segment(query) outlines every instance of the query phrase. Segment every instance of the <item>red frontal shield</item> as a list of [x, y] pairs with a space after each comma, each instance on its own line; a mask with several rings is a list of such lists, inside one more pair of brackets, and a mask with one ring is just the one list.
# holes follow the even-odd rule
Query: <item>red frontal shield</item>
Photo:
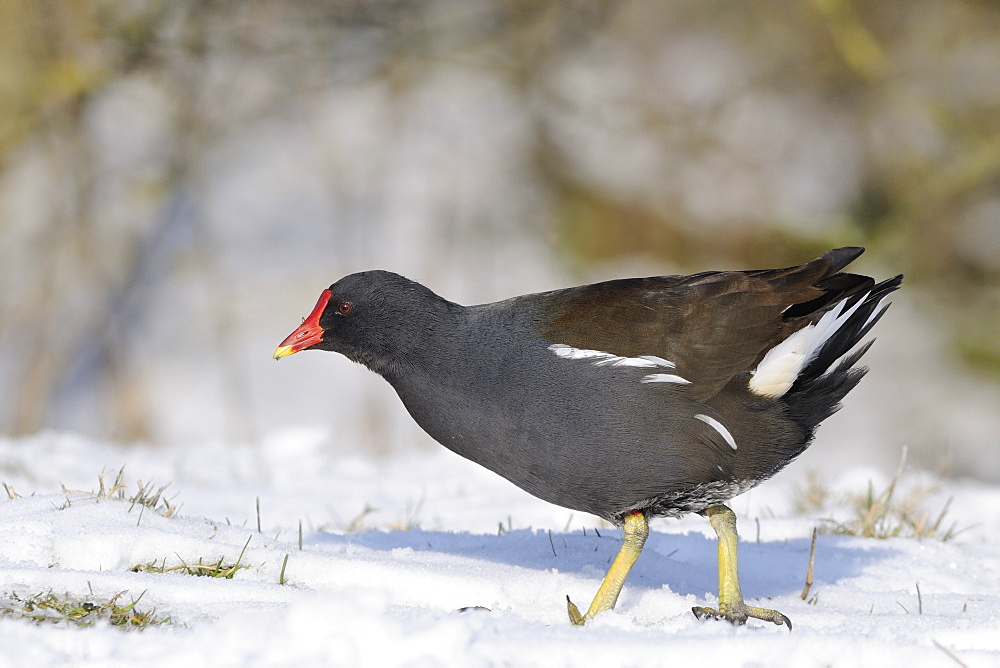
[[303, 323], [285, 339], [281, 343], [274, 353], [274, 360], [295, 353], [308, 348], [322, 341], [323, 330], [319, 323], [320, 318], [328, 303], [332, 294], [330, 290], [326, 289], [322, 293], [313, 310]]

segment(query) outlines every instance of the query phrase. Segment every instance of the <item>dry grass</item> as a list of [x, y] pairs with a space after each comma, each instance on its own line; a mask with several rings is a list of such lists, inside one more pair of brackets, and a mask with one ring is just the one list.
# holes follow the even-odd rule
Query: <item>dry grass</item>
[[[83, 494], [85, 499], [108, 500], [117, 500], [130, 503], [129, 513], [138, 505], [142, 509], [149, 508], [166, 517], [174, 516], [181, 506], [173, 504], [173, 497], [169, 499], [164, 496], [165, 490], [169, 487], [170, 483], [158, 487], [152, 481], [145, 483], [141, 480], [137, 481], [136, 485], [138, 489], [134, 494], [128, 496], [123, 467], [115, 475], [114, 479], [109, 483], [110, 471], [102, 470], [98, 477], [98, 489], [89, 491], [71, 490], [63, 486], [61, 491], [65, 494]], [[72, 503], [68, 497], [62, 508], [70, 507]], [[13, 491], [8, 489], [8, 496]]]
[[[406, 506], [401, 517], [395, 520], [376, 522], [371, 522], [372, 517], [380, 513], [380, 509], [366, 503], [360, 512], [347, 522], [339, 518], [334, 524], [334, 530], [344, 533], [360, 533], [370, 530], [397, 531], [408, 531], [421, 528], [420, 516], [426, 499], [422, 496], [415, 501], [407, 502]], [[321, 527], [317, 530], [321, 532], [331, 529]]]
[[855, 516], [847, 521], [823, 517], [819, 528], [822, 533], [883, 539], [899, 537], [948, 541], [960, 533], [954, 522], [945, 522], [951, 502], [951, 497], [938, 509], [932, 511], [926, 507], [928, 499], [938, 491], [933, 485], [903, 486], [905, 472], [905, 452], [895, 475], [884, 489], [877, 492], [874, 483], [870, 481], [865, 493], [840, 495], [831, 491], [815, 473], [809, 474], [805, 485], [795, 496], [796, 510], [803, 514], [829, 510], [831, 505], [849, 504]]
[[934, 538], [946, 541], [957, 535], [956, 522], [943, 526], [951, 501], [950, 497], [936, 513], [924, 507], [927, 497], [935, 492], [935, 488], [923, 487], [910, 490], [901, 498], [896, 492], [898, 478], [894, 478], [885, 489], [876, 493], [871, 482], [866, 493], [852, 497], [852, 502], [856, 515], [854, 519], [842, 522], [830, 519], [822, 520], [821, 529], [824, 533], [884, 539], [898, 537], [923, 539]]

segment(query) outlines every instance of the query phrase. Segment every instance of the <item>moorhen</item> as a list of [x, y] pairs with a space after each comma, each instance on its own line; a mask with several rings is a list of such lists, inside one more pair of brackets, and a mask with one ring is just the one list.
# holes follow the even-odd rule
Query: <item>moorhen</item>
[[747, 606], [738, 585], [736, 516], [724, 503], [774, 475], [808, 446], [818, 424], [840, 408], [840, 402], [867, 371], [854, 366], [872, 342], [853, 349], [884, 313], [883, 299], [901, 285], [902, 275], [877, 283], [870, 277], [840, 271], [865, 250], [848, 247], [830, 250], [804, 265], [772, 270], [712, 271], [692, 275], [623, 279], [516, 297], [493, 303], [466, 307], [446, 300], [420, 284], [386, 270], [349, 274], [323, 291], [312, 313], [273, 353], [276, 359], [307, 349], [335, 351], [385, 377], [416, 422], [443, 446], [497, 473], [540, 499], [598, 516], [624, 528], [624, 543], [585, 615], [567, 598], [570, 620], [578, 625], [615, 605], [625, 579], [648, 534], [648, 519], [694, 512], [708, 517], [719, 539], [719, 608], [693, 607], [695, 616], [721, 618], [741, 625], [752, 617], [791, 627], [789, 619], [778, 611]]

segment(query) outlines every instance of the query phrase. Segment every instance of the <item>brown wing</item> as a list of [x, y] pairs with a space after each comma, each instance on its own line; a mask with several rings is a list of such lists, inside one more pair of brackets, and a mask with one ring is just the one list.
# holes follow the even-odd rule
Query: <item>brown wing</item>
[[799, 266], [772, 270], [709, 272], [687, 276], [672, 276], [617, 280], [545, 294], [548, 313], [557, 314], [539, 330], [548, 340], [578, 348], [595, 349], [626, 357], [656, 355], [675, 363], [677, 374], [692, 382], [684, 387], [699, 401], [715, 395], [735, 375], [753, 368], [766, 351], [798, 329], [816, 320], [837, 301], [862, 290], [873, 281], [867, 277], [836, 273], [864, 251], [855, 247], [830, 250], [814, 261]]

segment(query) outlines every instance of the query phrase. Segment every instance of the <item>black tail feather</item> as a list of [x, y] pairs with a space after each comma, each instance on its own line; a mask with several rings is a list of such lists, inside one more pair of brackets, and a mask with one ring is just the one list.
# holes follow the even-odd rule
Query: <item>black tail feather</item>
[[875, 341], [871, 340], [857, 350], [846, 356], [833, 371], [812, 380], [808, 384], [795, 386], [785, 397], [790, 416], [808, 435], [803, 450], [807, 446], [817, 426], [840, 409], [842, 400], [860, 381], [868, 371], [866, 367], [853, 368]]
[[[859, 300], [863, 300], [861, 304], [851, 316], [824, 344], [815, 356], [799, 374], [789, 393], [794, 393], [803, 389], [828, 372], [835, 362], [848, 353], [871, 329], [883, 315], [888, 305], [882, 305], [882, 300], [901, 285], [902, 274], [875, 285], [868, 291], [860, 294], [855, 293], [847, 299], [844, 307], [845, 311], [855, 306]], [[857, 354], [844, 359], [856, 363], [861, 355]], [[841, 364], [837, 370], [850, 369]], [[861, 351], [862, 354], [868, 348], [867, 344]]]
[[862, 247], [840, 247], [842, 248], [831, 249], [822, 253], [821, 258], [830, 262], [831, 266], [834, 271], [839, 271], [848, 265], [864, 253], [865, 249]]
[[874, 285], [868, 292], [849, 296], [844, 306], [845, 311], [862, 301], [850, 318], [827, 340], [813, 360], [808, 363], [784, 397], [790, 416], [805, 432], [807, 445], [817, 425], [840, 409], [843, 398], [857, 385], [867, 372], [867, 367], [854, 367], [873, 344], [874, 339], [851, 351], [880, 319], [889, 306], [881, 301], [889, 294], [900, 287], [902, 279], [900, 275]]
[[845, 299], [863, 295], [872, 291], [875, 287], [875, 280], [867, 276], [845, 273], [840, 273], [821, 280], [816, 283], [816, 287], [824, 291], [822, 295], [814, 299], [791, 306], [784, 313], [782, 318], [789, 320], [814, 314], [821, 314], [839, 302]]

